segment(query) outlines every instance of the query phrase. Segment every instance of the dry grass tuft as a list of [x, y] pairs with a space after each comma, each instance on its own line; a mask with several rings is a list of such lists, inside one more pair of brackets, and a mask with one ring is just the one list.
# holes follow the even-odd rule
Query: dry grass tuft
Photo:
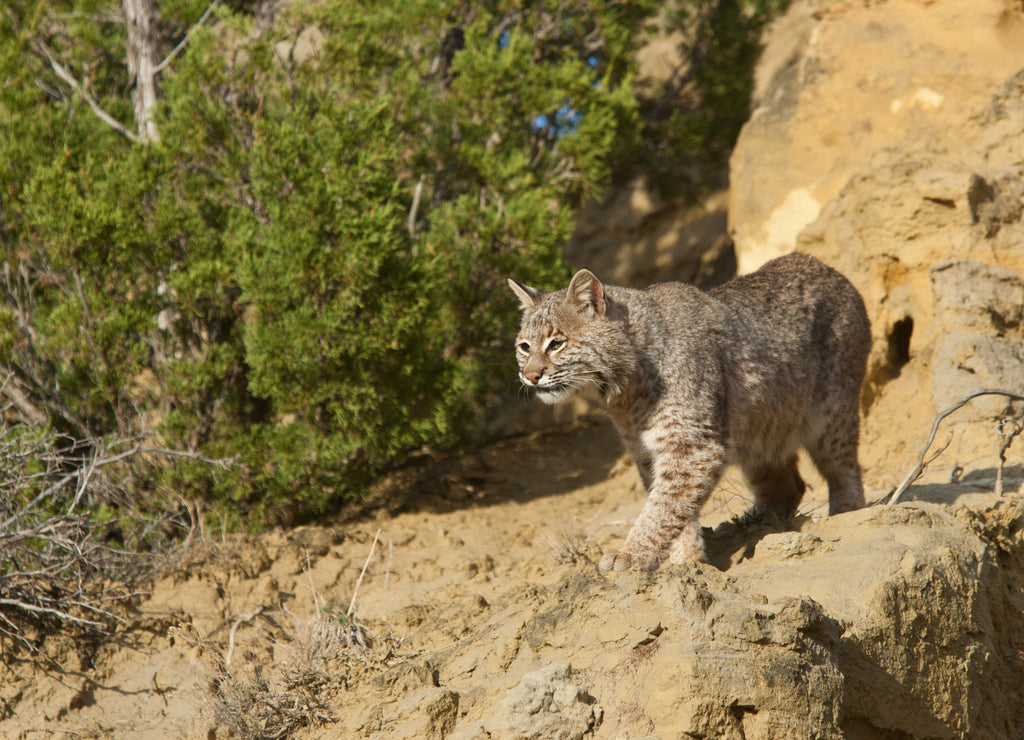
[[[277, 740], [291, 736], [301, 728], [326, 726], [336, 721], [330, 707], [338, 694], [347, 690], [350, 681], [374, 673], [411, 657], [399, 653], [403, 641], [393, 635], [378, 635], [356, 617], [354, 596], [347, 610], [324, 602], [319, 593], [311, 591], [314, 610], [307, 618], [300, 618], [284, 605], [271, 609], [261, 607], [236, 619], [230, 630], [227, 645], [203, 638], [190, 626], [180, 625], [170, 630], [170, 637], [188, 644], [211, 674], [206, 689], [199, 697], [201, 705], [217, 724], [242, 740]], [[258, 621], [261, 626], [243, 649], [236, 651], [236, 640], [239, 627]], [[281, 626], [290, 622], [295, 627], [290, 631]]]
[[302, 661], [284, 668], [259, 662], [254, 651], [249, 651], [243, 666], [232, 665], [229, 652], [223, 646], [203, 638], [192, 626], [180, 625], [170, 630], [169, 636], [190, 646], [198, 659], [207, 667], [211, 675], [205, 691], [199, 697], [201, 707], [218, 726], [226, 728], [232, 736], [249, 740], [277, 740], [291, 736], [300, 728], [328, 725], [335, 719], [327, 706], [326, 697], [346, 680], [346, 675], [335, 676]]

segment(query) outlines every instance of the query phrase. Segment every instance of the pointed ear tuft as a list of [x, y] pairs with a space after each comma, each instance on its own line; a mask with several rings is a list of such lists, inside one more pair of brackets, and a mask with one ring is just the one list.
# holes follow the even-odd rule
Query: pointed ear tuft
[[566, 301], [576, 303], [581, 313], [591, 313], [599, 317], [604, 317], [606, 310], [606, 300], [603, 286], [596, 276], [588, 270], [584, 269], [576, 273], [570, 282]]
[[535, 306], [545, 297], [546, 293], [518, 282], [511, 278], [508, 278], [508, 284], [511, 289], [519, 299], [524, 310]]

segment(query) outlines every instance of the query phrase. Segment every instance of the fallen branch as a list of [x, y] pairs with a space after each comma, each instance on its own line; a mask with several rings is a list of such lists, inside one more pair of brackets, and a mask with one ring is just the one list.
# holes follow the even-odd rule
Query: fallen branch
[[227, 650], [224, 657], [224, 664], [225, 668], [230, 668], [232, 658], [235, 647], [236, 634], [239, 627], [243, 624], [247, 624], [263, 613], [265, 609], [264, 605], [260, 605], [252, 612], [248, 614], [238, 616], [234, 621], [229, 632], [229, 641]]
[[85, 625], [98, 628], [103, 627], [102, 623], [77, 617], [65, 612], [56, 609], [41, 607], [19, 600], [0, 598], [0, 606], [14, 607], [21, 610], [54, 616], [64, 621]]
[[[174, 511], [147, 512], [140, 509], [132, 491], [104, 468], [142, 454], [183, 456], [226, 467], [232, 461], [208, 459], [193, 453], [138, 444], [112, 455], [105, 450], [106, 440], [96, 439], [70, 443], [22, 424], [11, 425], [0, 415], [0, 565], [0, 654], [13, 643], [32, 653], [41, 653], [39, 635], [59, 631], [75, 635], [111, 635], [126, 622], [111, 605], [128, 603], [140, 594], [135, 585], [153, 577], [163, 562], [188, 547], [173, 539], [172, 531], [188, 529]], [[94, 514], [98, 505], [106, 506], [103, 515]]]
[[928, 438], [919, 456], [916, 464], [900, 484], [888, 497], [887, 505], [898, 503], [911, 484], [917, 480], [923, 473], [926, 467], [948, 446], [948, 442], [933, 455], [925, 459], [929, 449], [933, 443], [940, 424], [944, 419], [977, 397], [988, 395], [1001, 395], [1014, 400], [1024, 401], [1024, 394], [997, 388], [982, 388], [967, 393], [955, 404], [939, 413], [935, 419]]

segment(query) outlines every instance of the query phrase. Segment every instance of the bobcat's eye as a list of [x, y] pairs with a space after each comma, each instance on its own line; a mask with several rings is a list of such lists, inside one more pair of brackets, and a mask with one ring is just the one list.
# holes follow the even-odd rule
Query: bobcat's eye
[[522, 352], [528, 354], [530, 350], [530, 344], [524, 341], [518, 344], [517, 348]]
[[558, 349], [565, 344], [565, 339], [555, 338], [557, 339], [552, 339], [548, 342], [547, 349], [548, 352], [552, 352]]

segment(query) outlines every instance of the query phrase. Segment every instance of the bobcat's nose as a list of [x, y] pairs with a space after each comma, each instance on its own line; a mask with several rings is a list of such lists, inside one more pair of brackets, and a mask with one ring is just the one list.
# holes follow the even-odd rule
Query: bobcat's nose
[[531, 370], [523, 373], [523, 377], [531, 384], [536, 385], [542, 377], [543, 375], [542, 371]]

